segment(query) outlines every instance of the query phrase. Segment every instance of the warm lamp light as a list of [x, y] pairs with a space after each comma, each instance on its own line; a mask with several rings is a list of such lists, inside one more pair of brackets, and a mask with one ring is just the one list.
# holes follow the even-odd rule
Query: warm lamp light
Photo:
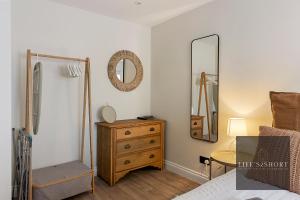
[[230, 118], [229, 120], [228, 118], [227, 135], [230, 136], [234, 136], [232, 137], [241, 136], [245, 136], [247, 135], [247, 131], [246, 122], [244, 118]]

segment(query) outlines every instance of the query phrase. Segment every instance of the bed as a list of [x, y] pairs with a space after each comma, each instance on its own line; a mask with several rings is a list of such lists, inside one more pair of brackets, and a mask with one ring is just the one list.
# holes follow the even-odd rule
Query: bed
[[[234, 169], [229, 172], [210, 181], [209, 181], [202, 185], [189, 192], [176, 197], [172, 200], [247, 200], [249, 199], [258, 200], [259, 198], [265, 200], [300, 200], [300, 195], [290, 192], [286, 190], [236, 190], [236, 170]], [[265, 184], [249, 179], [244, 180], [247, 181], [255, 182], [258, 184], [265, 185]]]
[[[242, 182], [253, 184], [259, 188], [267, 188], [271, 187], [275, 190], [236, 190], [236, 177], [237, 171], [234, 169], [231, 171], [210, 181], [189, 192], [176, 197], [174, 200], [261, 200], [300, 200], [300, 132], [300, 93], [270, 92], [271, 107], [273, 116], [273, 128], [267, 127], [260, 127], [260, 132], [259, 136], [290, 136], [290, 147], [289, 145], [290, 153], [290, 186], [289, 190], [280, 189], [275, 187], [255, 180], [259, 180], [259, 178], [251, 179], [242, 176]], [[296, 193], [290, 192], [290, 191], [294, 191]]]

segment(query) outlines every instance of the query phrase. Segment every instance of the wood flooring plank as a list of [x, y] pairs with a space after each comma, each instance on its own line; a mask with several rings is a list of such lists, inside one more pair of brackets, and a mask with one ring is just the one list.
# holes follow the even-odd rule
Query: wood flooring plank
[[94, 194], [89, 192], [67, 199], [70, 200], [168, 200], [173, 198], [181, 194], [189, 191], [199, 186], [199, 184], [173, 173], [166, 170], [162, 171], [150, 168], [145, 168], [147, 169], [142, 169], [131, 172], [124, 177], [115, 185], [111, 187], [108, 184], [98, 177], [95, 178], [95, 190]]

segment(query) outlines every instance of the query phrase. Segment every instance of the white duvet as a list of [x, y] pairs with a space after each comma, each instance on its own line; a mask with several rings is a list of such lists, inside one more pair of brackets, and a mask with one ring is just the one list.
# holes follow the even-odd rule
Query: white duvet
[[[232, 170], [226, 174], [218, 177], [206, 183], [187, 193], [181, 195], [173, 199], [176, 200], [245, 200], [253, 198], [259, 198], [265, 200], [300, 200], [300, 195], [290, 192], [286, 190], [236, 190], [236, 171]], [[263, 183], [258, 182], [254, 184], [259, 184], [264, 185]], [[253, 182], [253, 180], [245, 180], [249, 181]]]

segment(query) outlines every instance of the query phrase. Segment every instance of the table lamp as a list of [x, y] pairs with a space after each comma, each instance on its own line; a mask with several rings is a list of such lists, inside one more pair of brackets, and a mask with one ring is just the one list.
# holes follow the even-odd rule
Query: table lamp
[[245, 136], [247, 135], [247, 131], [246, 120], [243, 118], [229, 118], [228, 121], [227, 131], [227, 135], [235, 138], [234, 143], [234, 147], [236, 144], [236, 136]]

